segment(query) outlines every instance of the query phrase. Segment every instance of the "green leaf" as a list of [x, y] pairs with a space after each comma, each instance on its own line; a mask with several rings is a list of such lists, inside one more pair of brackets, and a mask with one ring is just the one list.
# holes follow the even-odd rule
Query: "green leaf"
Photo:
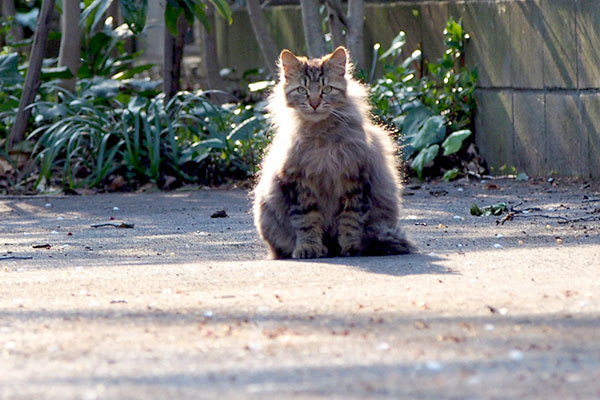
[[44, 68], [41, 69], [41, 80], [62, 79], [69, 79], [74, 77], [71, 71], [65, 66], [62, 67]]
[[408, 109], [406, 117], [404, 118], [400, 127], [403, 134], [408, 136], [417, 134], [418, 130], [420, 129], [431, 113], [425, 106], [420, 103], [416, 103], [415, 105], [408, 106], [407, 109]]
[[258, 92], [272, 87], [275, 85], [275, 81], [271, 80], [267, 80], [269, 81], [263, 81], [255, 82], [248, 84], [248, 89], [249, 87], [250, 92]]
[[39, 12], [39, 8], [32, 8], [29, 12], [23, 13], [16, 13], [15, 18], [16, 22], [23, 27], [26, 27], [34, 31], [36, 30], [38, 16]]
[[212, 138], [208, 139], [202, 140], [196, 143], [196, 146], [199, 148], [222, 149], [228, 148], [227, 147], [223, 140], [219, 138]]
[[453, 154], [459, 150], [462, 146], [463, 141], [473, 133], [469, 130], [462, 130], [455, 132], [450, 135], [446, 138], [442, 144], [444, 151], [443, 155], [446, 156]]
[[503, 202], [492, 205], [483, 207], [484, 208], [479, 208], [476, 203], [473, 203], [470, 211], [471, 215], [478, 216], [488, 216], [493, 215], [498, 216], [505, 212], [509, 211], [507, 204]]
[[228, 138], [231, 142], [235, 142], [238, 140], [246, 140], [250, 139], [251, 135], [253, 134], [254, 130], [259, 124], [260, 120], [255, 116], [246, 120], [239, 125], [229, 134]]
[[476, 203], [473, 203], [470, 209], [470, 214], [474, 216], [481, 216], [483, 215], [483, 211], [480, 209]]
[[173, 36], [177, 36], [178, 32], [177, 23], [179, 17], [184, 10], [178, 5], [176, 1], [172, 0], [168, 0], [166, 5], [165, 12], [165, 23], [169, 31]]
[[516, 176], [516, 180], [519, 181], [525, 181], [529, 180], [529, 176], [525, 173], [520, 173]]
[[435, 144], [428, 147], [422, 149], [417, 155], [411, 164], [411, 168], [417, 172], [419, 179], [422, 179], [423, 175], [423, 169], [435, 159], [439, 152], [439, 145]]
[[147, 0], [121, 0], [121, 8], [123, 17], [130, 30], [135, 34], [141, 33], [145, 27], [147, 14]]
[[120, 72], [111, 77], [113, 78], [111, 79], [121, 80], [133, 78], [135, 75], [146, 71], [151, 69], [154, 65], [155, 64], [144, 64], [142, 65], [137, 66], [130, 68], [129, 67], [126, 71]]
[[457, 168], [453, 168], [453, 169], [446, 171], [446, 173], [442, 177], [444, 181], [449, 182], [457, 178], [460, 173], [458, 169]]
[[140, 112], [142, 108], [146, 107], [147, 103], [148, 103], [147, 99], [141, 96], [137, 96], [131, 98], [127, 106], [127, 109], [133, 113], [136, 114]]
[[382, 54], [379, 58], [379, 60], [384, 60], [388, 57], [392, 55], [395, 57], [399, 54], [406, 42], [406, 35], [404, 31], [400, 31], [398, 35], [394, 38], [391, 45], [389, 49]]
[[157, 90], [161, 84], [161, 81], [155, 81], [148, 79], [129, 79], [127, 80], [121, 81], [126, 87], [131, 89], [137, 92], [145, 92]]
[[22, 82], [23, 78], [18, 69], [18, 53], [11, 53], [4, 55], [0, 55], [0, 84], [14, 84]]
[[[87, 25], [89, 30], [93, 31], [100, 20], [109, 7], [113, 0], [94, 0], [82, 13], [80, 17], [80, 25], [84, 26]], [[90, 18], [93, 14], [93, 19], [90, 23]]]
[[209, 0], [215, 7], [221, 15], [222, 16], [227, 20], [228, 24], [232, 24], [233, 20], [232, 19], [232, 12], [226, 0]]
[[411, 55], [404, 60], [401, 65], [402, 68], [408, 68], [413, 62], [421, 60], [422, 56], [422, 54], [421, 50], [417, 49], [411, 53]]
[[440, 142], [444, 139], [446, 130], [446, 125], [445, 127], [446, 119], [442, 116], [433, 116], [428, 118], [410, 143], [415, 149], [419, 150], [436, 143]]
[[107, 79], [95, 79], [93, 84], [83, 93], [83, 97], [91, 96], [92, 97], [111, 98], [117, 95], [122, 84], [120, 81], [113, 80]]

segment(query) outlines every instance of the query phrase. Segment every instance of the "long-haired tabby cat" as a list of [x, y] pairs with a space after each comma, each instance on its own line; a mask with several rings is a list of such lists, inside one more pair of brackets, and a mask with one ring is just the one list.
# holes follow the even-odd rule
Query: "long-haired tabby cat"
[[396, 147], [385, 131], [371, 122], [366, 89], [352, 78], [347, 50], [340, 46], [333, 53], [317, 59], [298, 57], [286, 49], [280, 55], [280, 80], [269, 99], [268, 105], [275, 131], [274, 138], [263, 162], [259, 181], [254, 190], [254, 221], [260, 235], [267, 244], [271, 258], [309, 258], [333, 256], [405, 254], [414, 248], [398, 228], [400, 182], [394, 155]]

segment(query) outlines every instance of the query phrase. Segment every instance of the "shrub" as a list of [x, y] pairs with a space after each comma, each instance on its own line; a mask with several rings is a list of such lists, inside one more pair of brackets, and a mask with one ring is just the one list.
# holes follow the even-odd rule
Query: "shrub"
[[434, 175], [445, 171], [444, 178], [448, 180], [454, 179], [464, 168], [467, 144], [471, 139], [475, 106], [474, 93], [477, 77], [477, 69], [469, 70], [464, 67], [464, 46], [469, 37], [464, 31], [460, 23], [450, 19], [444, 31], [446, 39], [446, 51], [438, 63], [428, 63], [426, 67], [430, 75], [419, 78], [413, 65], [421, 60], [421, 53], [418, 49], [400, 63], [396, 63], [405, 44], [405, 33], [401, 31], [387, 51], [381, 52], [376, 48], [378, 59], [384, 63], [385, 75], [372, 84], [371, 97], [376, 115], [384, 122], [393, 126], [399, 133], [398, 138], [402, 145], [404, 158], [420, 179], [423, 179], [426, 167]]

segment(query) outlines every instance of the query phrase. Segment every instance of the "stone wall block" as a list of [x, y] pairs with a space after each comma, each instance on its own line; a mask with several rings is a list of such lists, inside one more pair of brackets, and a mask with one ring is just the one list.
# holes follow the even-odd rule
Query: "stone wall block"
[[600, 86], [600, 18], [600, 10], [598, 0], [578, 0], [577, 5], [577, 39], [578, 43], [577, 47], [578, 77], [578, 88], [599, 88]]
[[576, 1], [572, 0], [542, 0], [542, 22], [544, 50], [544, 85], [548, 88], [577, 88], [577, 42], [576, 27], [575, 23], [576, 19]]
[[509, 4], [511, 25], [511, 30], [504, 39], [510, 41], [511, 57], [511, 65], [512, 87], [532, 89], [542, 89], [544, 86], [544, 59], [542, 31], [542, 17], [541, 13], [540, 0], [528, 0], [524, 1], [514, 1]]
[[512, 99], [510, 91], [501, 91], [480, 89], [476, 91], [476, 98], [478, 109], [475, 121], [475, 141], [480, 150], [482, 155], [487, 162], [489, 167], [493, 169], [493, 173], [498, 173], [502, 166], [513, 166], [515, 162], [514, 155], [513, 130]]
[[595, 93], [593, 94], [585, 94], [581, 96], [581, 106], [582, 128], [585, 132], [583, 133], [588, 137], [587, 155], [589, 158], [589, 170], [591, 178], [598, 180], [600, 179], [600, 93]]
[[[466, 63], [469, 68], [477, 66], [479, 74], [479, 87], [511, 87], [511, 51], [509, 38], [510, 32], [510, 15], [507, 3], [469, 2], [462, 5], [461, 3], [450, 7], [452, 14], [458, 14], [464, 5], [464, 13], [462, 16], [464, 29], [470, 34], [471, 38], [466, 47]], [[459, 19], [462, 15], [452, 15]]]
[[556, 172], [562, 176], [570, 176], [585, 177], [589, 176], [588, 131], [582, 127], [582, 121], [579, 96], [575, 94], [549, 93], [546, 95], [546, 128], [547, 136], [548, 166], [549, 172]]
[[514, 146], [517, 172], [525, 172], [532, 176], [545, 176], [548, 174], [547, 163], [547, 147], [545, 119], [545, 99], [543, 93], [533, 92], [515, 92], [512, 94], [514, 110]]
[[431, 62], [437, 62], [443, 56], [445, 49], [445, 37], [443, 33], [448, 17], [448, 2], [433, 2], [431, 3], [424, 3], [420, 5], [422, 45], [423, 55], [424, 60]]

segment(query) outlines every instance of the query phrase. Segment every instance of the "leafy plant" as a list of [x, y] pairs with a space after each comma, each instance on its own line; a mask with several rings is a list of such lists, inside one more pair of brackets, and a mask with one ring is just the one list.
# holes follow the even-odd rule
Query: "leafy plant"
[[[463, 168], [463, 161], [466, 151], [468, 140], [472, 133], [473, 115], [475, 106], [474, 93], [477, 77], [477, 70], [467, 70], [464, 65], [464, 45], [469, 36], [463, 29], [461, 23], [450, 19], [444, 31], [447, 49], [438, 63], [428, 63], [426, 68], [431, 76], [417, 77], [418, 73], [414, 66], [421, 61], [421, 51], [417, 50], [399, 64], [400, 56], [406, 42], [405, 33], [401, 31], [385, 53], [378, 46], [373, 50], [378, 60], [384, 63], [385, 73], [383, 77], [374, 82], [371, 88], [371, 98], [377, 116], [383, 121], [396, 127], [399, 131], [399, 140], [402, 145], [404, 158], [420, 179], [423, 179], [426, 168], [436, 165], [438, 170], [446, 171], [443, 176], [446, 180], [455, 179]], [[444, 152], [440, 153], [440, 145]]]
[[139, 95], [131, 98], [126, 106], [115, 99], [108, 104], [98, 103], [90, 97], [78, 97], [66, 92], [61, 92], [62, 103], [38, 102], [34, 105], [34, 115], [41, 126], [31, 134], [30, 139], [36, 140], [35, 157], [40, 173], [35, 186], [51, 181], [54, 176], [62, 176], [62, 186], [68, 190], [83, 187], [100, 187], [109, 183], [109, 176], [123, 176], [132, 188], [150, 181], [164, 188], [186, 183], [217, 184], [229, 179], [246, 179], [255, 172], [259, 154], [268, 142], [268, 132], [264, 114], [260, 109], [244, 105], [215, 106], [201, 93], [179, 92], [165, 105], [163, 94], [149, 99]]
[[470, 214], [474, 216], [488, 216], [493, 215], [497, 216], [501, 215], [505, 212], [510, 212], [509, 207], [506, 203], [502, 202], [503, 203], [492, 204], [494, 205], [486, 206], [481, 208], [475, 203], [473, 203], [470, 209]]

